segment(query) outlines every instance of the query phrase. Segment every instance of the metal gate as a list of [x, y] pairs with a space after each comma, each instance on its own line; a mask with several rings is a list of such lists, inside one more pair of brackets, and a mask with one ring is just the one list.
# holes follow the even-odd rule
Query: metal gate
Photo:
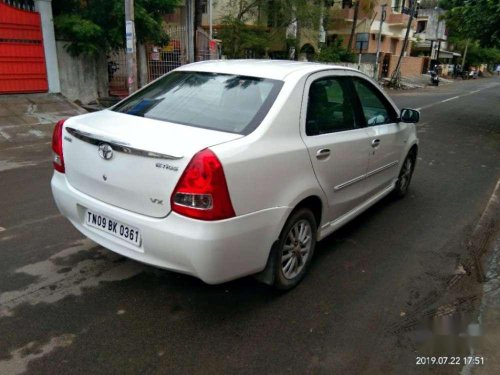
[[128, 79], [126, 53], [123, 49], [120, 49], [115, 51], [110, 52], [107, 57], [108, 71], [109, 91], [109, 95], [123, 98], [124, 97], [128, 96], [128, 90], [127, 77]]
[[44, 92], [48, 91], [47, 77], [40, 15], [32, 10], [31, 2], [21, 1], [12, 4], [22, 9], [6, 4], [0, 0], [0, 94], [13, 93], [23, 93]]
[[179, 26], [168, 27], [166, 31], [170, 38], [169, 44], [161, 47], [157, 46], [148, 46], [147, 49], [148, 73], [148, 81], [151, 81], [161, 76], [178, 67], [187, 63], [187, 27]]
[[199, 27], [196, 31], [196, 52], [195, 61], [201, 61], [219, 59], [221, 58], [221, 46], [215, 40], [211, 40], [209, 34]]

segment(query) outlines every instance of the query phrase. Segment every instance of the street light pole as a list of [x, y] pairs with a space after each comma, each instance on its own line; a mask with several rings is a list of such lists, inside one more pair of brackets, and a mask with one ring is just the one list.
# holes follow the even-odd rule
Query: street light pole
[[136, 45], [134, 6], [134, 0], [125, 0], [125, 14], [126, 36], [126, 46], [127, 68], [127, 82], [129, 96], [133, 93], [138, 90], [137, 81], [137, 68]]
[[377, 43], [376, 58], [374, 72], [374, 79], [378, 81], [379, 64], [379, 60], [380, 48], [382, 31], [382, 27], [386, 17], [386, 12], [385, 8], [387, 7], [387, 4], [382, 4], [381, 7], [381, 12], [379, 28], [378, 35]]

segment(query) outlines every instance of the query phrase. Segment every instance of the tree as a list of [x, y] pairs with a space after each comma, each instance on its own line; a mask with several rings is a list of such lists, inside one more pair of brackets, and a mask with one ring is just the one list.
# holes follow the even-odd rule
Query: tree
[[442, 0], [439, 4], [442, 8], [448, 10], [446, 16], [447, 26], [451, 34], [462, 39], [468, 39], [477, 40], [481, 47], [491, 48], [493, 47], [500, 48], [500, 2], [497, 0], [477, 0], [473, 1], [465, 0]]
[[[297, 33], [300, 28], [317, 30], [319, 26], [321, 7], [312, 5], [310, 0], [229, 0], [225, 9], [222, 21], [223, 27], [218, 36], [223, 40], [224, 52], [228, 57], [243, 57], [246, 49], [252, 49], [262, 53], [272, 40], [283, 33], [286, 28], [292, 25], [296, 25]], [[293, 45], [297, 40], [290, 41]]]
[[[493, 66], [500, 61], [500, 49], [492, 48], [487, 48], [481, 47], [477, 41], [469, 42], [467, 56], [467, 61], [466, 59], [468, 65], [477, 66], [481, 64], [487, 64]], [[456, 40], [454, 43], [456, 48], [460, 50], [464, 50], [466, 45], [467, 41], [460, 40]]]
[[224, 53], [228, 58], [240, 58], [245, 57], [245, 50], [252, 50], [259, 55], [263, 55], [267, 46], [269, 45], [269, 33], [267, 32], [267, 28], [260, 26], [249, 26], [237, 18], [225, 15], [222, 21], [223, 28], [219, 32], [218, 37], [223, 41]]
[[[94, 0], [54, 0], [53, 5], [55, 30], [58, 38], [68, 41], [67, 49], [70, 54], [77, 55], [81, 54], [96, 55], [104, 51], [122, 48], [125, 43], [125, 35], [124, 4], [123, 0], [108, 0], [104, 1]], [[164, 44], [168, 42], [168, 36], [163, 27], [162, 15], [173, 11], [177, 5], [178, 0], [135, 0], [135, 18], [136, 34], [138, 42], [149, 42], [157, 44]]]

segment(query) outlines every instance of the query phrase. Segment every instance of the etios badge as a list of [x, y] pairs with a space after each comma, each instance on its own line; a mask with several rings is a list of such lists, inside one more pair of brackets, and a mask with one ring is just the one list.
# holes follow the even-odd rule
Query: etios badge
[[113, 156], [113, 151], [112, 147], [108, 144], [104, 143], [102, 144], [100, 144], [98, 148], [98, 152], [99, 156], [105, 160], [110, 160]]

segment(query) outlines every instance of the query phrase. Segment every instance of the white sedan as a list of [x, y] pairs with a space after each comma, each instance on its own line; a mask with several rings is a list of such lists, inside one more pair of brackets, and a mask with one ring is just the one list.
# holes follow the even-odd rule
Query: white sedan
[[290, 289], [302, 280], [310, 264], [316, 243], [390, 193], [402, 197], [407, 191], [415, 164], [418, 148], [415, 126], [420, 114], [410, 108], [400, 111], [374, 82], [358, 71], [339, 66], [283, 61], [233, 61], [192, 63], [174, 70], [108, 110], [70, 118], [57, 124], [53, 134], [54, 172], [51, 184], [55, 201], [60, 211], [84, 235], [116, 253], [147, 264], [195, 276], [212, 285], [256, 273], [259, 280], [280, 289]]

